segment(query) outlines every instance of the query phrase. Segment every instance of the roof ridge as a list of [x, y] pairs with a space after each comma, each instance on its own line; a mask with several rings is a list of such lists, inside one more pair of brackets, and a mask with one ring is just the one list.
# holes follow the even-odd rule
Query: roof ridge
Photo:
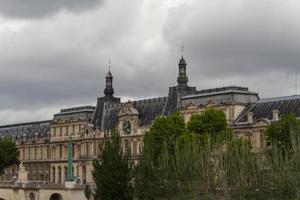
[[49, 123], [53, 121], [54, 120], [41, 120], [41, 121], [25, 122], [18, 123], [12, 124], [10, 124], [0, 125], [0, 128], [4, 128], [16, 126], [19, 126], [32, 125], [40, 124], [49, 122]]
[[262, 103], [276, 101], [282, 101], [287, 100], [300, 99], [300, 95], [292, 95], [288, 96], [280, 96], [276, 97], [264, 98], [259, 100], [258, 103]]

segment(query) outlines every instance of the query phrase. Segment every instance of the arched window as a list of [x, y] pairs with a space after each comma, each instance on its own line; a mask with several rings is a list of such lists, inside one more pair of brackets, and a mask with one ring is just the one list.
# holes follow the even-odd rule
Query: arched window
[[32, 193], [30, 193], [29, 196], [29, 200], [35, 200], [35, 195]]
[[50, 200], [63, 200], [62, 196], [60, 194], [56, 193], [55, 193], [50, 196]]

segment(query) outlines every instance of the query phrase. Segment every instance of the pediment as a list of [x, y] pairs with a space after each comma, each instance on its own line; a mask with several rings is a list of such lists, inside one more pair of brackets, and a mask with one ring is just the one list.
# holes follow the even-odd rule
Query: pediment
[[194, 109], [198, 108], [198, 106], [192, 102], [190, 102], [186, 107], [185, 105], [185, 109]]
[[122, 107], [118, 114], [119, 118], [120, 116], [133, 115], [139, 115], [139, 113], [137, 109], [135, 109], [133, 103], [129, 101], [129, 102], [126, 103], [122, 105]]
[[210, 99], [206, 105], [207, 107], [214, 106], [218, 105], [218, 104], [215, 100], [211, 99]]
[[256, 127], [266, 126], [270, 124], [270, 121], [269, 120], [265, 118], [260, 118], [262, 119], [259, 119], [253, 122], [251, 126]]

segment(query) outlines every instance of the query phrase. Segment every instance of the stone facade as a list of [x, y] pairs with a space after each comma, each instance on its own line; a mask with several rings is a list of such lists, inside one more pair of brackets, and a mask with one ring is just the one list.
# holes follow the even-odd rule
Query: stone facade
[[[264, 145], [264, 130], [271, 123], [279, 119], [284, 114], [293, 113], [300, 117], [300, 96], [285, 97], [269, 99], [260, 99], [257, 93], [249, 91], [246, 87], [232, 86], [212, 89], [198, 90], [194, 87], [188, 86], [188, 78], [186, 73], [187, 65], [183, 57], [179, 60], [177, 85], [169, 87], [169, 93], [164, 97], [134, 101], [122, 102], [120, 98], [114, 96], [113, 79], [112, 73], [109, 71], [106, 77], [106, 85], [103, 96], [97, 98], [96, 106], [85, 106], [63, 109], [59, 113], [55, 114], [52, 120], [28, 123], [0, 126], [0, 136], [14, 139], [20, 151], [20, 158], [28, 174], [28, 182], [33, 183], [51, 183], [60, 185], [64, 184], [67, 171], [67, 145], [70, 141], [73, 145], [73, 169], [74, 176], [79, 178], [83, 184], [92, 184], [92, 161], [101, 155], [101, 144], [103, 140], [104, 134], [115, 128], [119, 131], [122, 141], [123, 148], [130, 146], [133, 159], [137, 162], [143, 143], [143, 136], [157, 116], [167, 116], [177, 111], [181, 112], [186, 122], [190, 119], [191, 115], [201, 113], [209, 107], [213, 107], [224, 112], [228, 121], [229, 126], [233, 128], [237, 137], [248, 137], [252, 142], [254, 147], [258, 149]], [[5, 174], [1, 176], [1, 182], [11, 182], [13, 177], [17, 175], [18, 167], [7, 169]]]

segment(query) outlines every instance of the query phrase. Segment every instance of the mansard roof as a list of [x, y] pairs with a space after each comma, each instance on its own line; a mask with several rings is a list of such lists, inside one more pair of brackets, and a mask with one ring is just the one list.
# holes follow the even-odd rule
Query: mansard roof
[[51, 120], [48, 120], [44, 121], [39, 121], [26, 123], [22, 123], [6, 125], [0, 126], [0, 136], [3, 137], [7, 137], [15, 139], [18, 139], [23, 137], [27, 137], [31, 138], [36, 137], [47, 137], [47, 135], [48, 131], [49, 133]]
[[208, 89], [197, 91], [194, 94], [188, 95], [181, 97], [180, 108], [184, 108], [190, 104], [191, 103], [192, 103], [198, 106], [203, 106], [207, 105], [210, 101], [214, 101], [217, 104], [234, 104], [247, 105], [250, 103], [254, 103], [258, 101], [259, 99], [258, 93], [252, 92], [246, 87], [230, 86], [226, 87], [224, 87], [218, 88]]
[[95, 110], [95, 107], [93, 106], [78, 106], [80, 107], [75, 107], [63, 109], [58, 113], [54, 114], [53, 124], [60, 121], [62, 122], [81, 121], [85, 121], [90, 122], [91, 119]]
[[278, 110], [280, 116], [287, 114], [294, 114], [297, 116], [295, 117], [300, 117], [300, 95], [295, 95], [293, 96], [289, 96], [270, 98], [262, 99], [260, 100], [256, 103], [248, 105], [240, 115], [237, 119], [235, 123], [237, 124], [242, 123], [246, 123], [247, 121], [247, 114], [250, 112], [254, 113], [253, 114], [253, 120], [257, 120], [263, 118], [271, 121], [273, 118], [273, 111]]
[[228, 87], [223, 87], [217, 88], [207, 89], [196, 91], [196, 93], [194, 94], [185, 96], [180, 99], [184, 99], [195, 98], [201, 97], [208, 96], [213, 96], [223, 94], [233, 93], [244, 94], [251, 94], [258, 95], [258, 93], [249, 91], [250, 90], [246, 87], [232, 86], [226, 86]]
[[[126, 103], [106, 103], [99, 98], [98, 100], [97, 109], [96, 107], [97, 114], [95, 111], [94, 116], [92, 122], [94, 126], [102, 130], [110, 130], [116, 127], [118, 122], [118, 114], [121, 109]], [[147, 99], [135, 101], [132, 102], [134, 108], [138, 111], [139, 115], [139, 120], [140, 126], [150, 125], [157, 116], [162, 115], [167, 101], [167, 97], [163, 97], [159, 98]], [[100, 111], [102, 111], [101, 115]]]

